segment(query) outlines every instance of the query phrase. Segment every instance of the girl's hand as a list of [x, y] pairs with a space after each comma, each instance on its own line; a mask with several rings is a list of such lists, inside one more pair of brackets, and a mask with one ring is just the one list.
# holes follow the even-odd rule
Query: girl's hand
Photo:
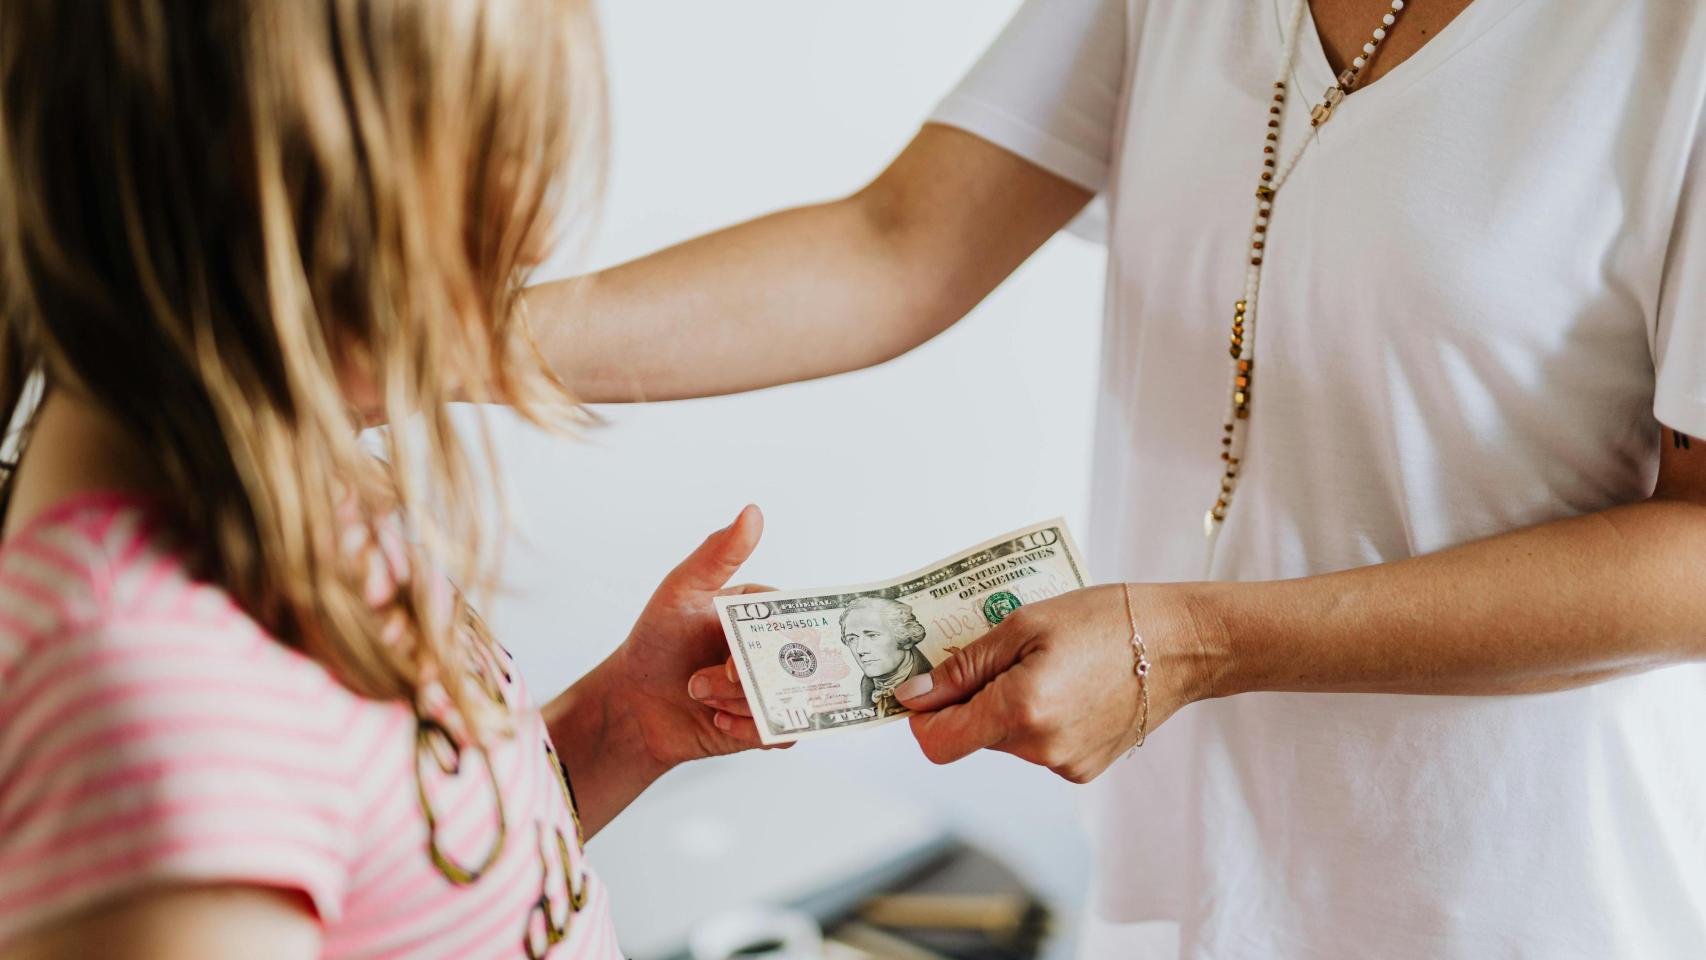
[[[932, 762], [949, 763], [985, 747], [1007, 752], [1046, 767], [1074, 783], [1088, 783], [1137, 742], [1141, 701], [1124, 595], [1120, 584], [1083, 589], [1019, 608], [988, 633], [896, 691], [903, 704], [917, 713], [910, 721], [919, 744]], [[1168, 585], [1132, 585], [1132, 609], [1150, 661], [1148, 731], [1151, 736], [1173, 713], [1189, 702], [1213, 695], [1214, 658], [1207, 651], [1225, 649], [1218, 637], [1205, 632], [1181, 589]]]
[[627, 721], [636, 725], [649, 755], [665, 768], [690, 760], [732, 753], [760, 744], [739, 683], [734, 681], [727, 645], [713, 602], [716, 596], [764, 591], [772, 588], [752, 585], [727, 587], [728, 581], [753, 552], [762, 534], [763, 516], [756, 506], [747, 506], [730, 526], [714, 532], [662, 581], [611, 662], [616, 669], [610, 686]]

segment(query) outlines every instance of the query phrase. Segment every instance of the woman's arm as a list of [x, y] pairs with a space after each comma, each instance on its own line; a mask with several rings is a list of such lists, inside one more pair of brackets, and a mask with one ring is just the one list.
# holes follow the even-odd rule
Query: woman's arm
[[92, 957], [122, 957], [131, 960], [222, 960], [239, 957], [261, 960], [311, 960], [321, 955], [320, 927], [304, 894], [247, 886], [212, 886], [159, 889], [92, 909], [32, 934], [0, 954], [0, 960], [80, 960]]
[[[1152, 659], [1150, 731], [1193, 700], [1258, 691], [1349, 692], [1463, 695], [1523, 694], [1570, 688], [1652, 668], [1706, 659], [1706, 444], [1665, 430], [1658, 487], [1647, 501], [1517, 531], [1421, 557], [1318, 576], [1275, 582], [1133, 585], [1134, 613]], [[1122, 587], [1084, 590], [1025, 608], [932, 673], [932, 690], [903, 690], [920, 743], [932, 759], [945, 763], [987, 746], [1015, 753], [1079, 782], [1095, 777], [1136, 739], [1138, 700]]]
[[675, 399], [737, 392], [864, 368], [905, 353], [945, 330], [977, 304], [1090, 200], [1089, 192], [969, 133], [930, 124], [871, 186], [842, 200], [782, 212], [712, 234], [587, 277], [541, 285], [528, 291], [528, 306], [541, 347], [554, 370], [584, 401], [607, 402]]
[[1237, 590], [1230, 583], [1207, 586], [1202, 598], [1221, 623], [1227, 655], [1217, 694], [1257, 690], [1488, 695], [1528, 693], [1575, 687], [1633, 672], [1706, 658], [1706, 445], [1666, 430], [1657, 490], [1647, 501], [1538, 526], [1410, 560]]

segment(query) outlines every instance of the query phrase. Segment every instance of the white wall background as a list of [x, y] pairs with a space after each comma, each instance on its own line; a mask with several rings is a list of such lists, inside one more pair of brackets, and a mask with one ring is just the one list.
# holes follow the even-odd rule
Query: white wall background
[[[1065, 236], [1052, 242], [967, 320], [915, 353], [872, 371], [734, 398], [601, 410], [611, 425], [582, 443], [547, 439], [499, 421], [500, 452], [521, 537], [506, 561], [508, 592], [489, 613], [540, 697], [567, 684], [616, 645], [660, 575], [749, 500], [767, 511], [767, 536], [742, 578], [787, 587], [869, 581], [895, 574], [1032, 520], [1064, 513], [1083, 539], [1103, 256], [1099, 248]], [[612, 0], [603, 4], [613, 98], [614, 160], [603, 225], [584, 263], [555, 262], [555, 273], [613, 263], [757, 213], [849, 192], [882, 168], [1018, 5], [1016, 0], [721, 0]], [[902, 723], [808, 744], [776, 758], [808, 777], [822, 765], [849, 766], [939, 808], [963, 834], [1019, 868], [1070, 912], [1083, 898], [1086, 846], [1075, 824], [1075, 788], [1004, 755], [984, 755], [944, 769], [924, 761]], [[879, 462], [858, 453], [872, 448], [888, 451]]]

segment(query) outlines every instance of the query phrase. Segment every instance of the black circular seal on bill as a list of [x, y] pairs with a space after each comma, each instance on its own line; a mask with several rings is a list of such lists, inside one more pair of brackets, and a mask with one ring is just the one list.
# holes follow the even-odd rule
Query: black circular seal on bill
[[816, 655], [808, 648], [797, 642], [790, 642], [781, 647], [779, 653], [779, 661], [783, 669], [792, 676], [799, 679], [807, 678], [815, 673], [818, 663]]

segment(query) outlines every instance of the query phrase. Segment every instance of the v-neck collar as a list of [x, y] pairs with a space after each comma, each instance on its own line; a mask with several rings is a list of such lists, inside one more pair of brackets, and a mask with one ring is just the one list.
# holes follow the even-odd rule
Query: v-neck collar
[[[1410, 56], [1365, 87], [1353, 91], [1336, 111], [1334, 127], [1345, 122], [1340, 113], [1356, 114], [1378, 105], [1376, 101], [1394, 96], [1424, 77], [1435, 68], [1480, 38], [1527, 0], [1471, 0], [1468, 6]], [[1306, 9], [1301, 19], [1297, 58], [1289, 69], [1289, 75], [1309, 107], [1320, 101], [1323, 92], [1338, 81], [1327, 59], [1311, 8]], [[1271, 0], [1268, 4], [1272, 17], [1272, 34], [1276, 39], [1275, 53], [1284, 49], [1284, 35], [1293, 0]]]

